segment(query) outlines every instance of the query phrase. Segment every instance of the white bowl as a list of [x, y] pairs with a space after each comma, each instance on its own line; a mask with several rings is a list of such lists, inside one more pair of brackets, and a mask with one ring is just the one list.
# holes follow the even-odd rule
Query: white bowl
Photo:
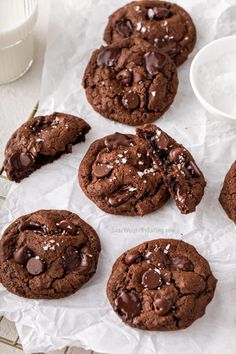
[[[233, 111], [233, 113], [229, 112], [230, 109], [229, 102], [234, 105], [236, 102], [231, 95], [229, 83], [232, 79], [236, 83], [236, 35], [224, 37], [211, 42], [200, 50], [195, 57], [191, 65], [190, 72], [190, 80], [192, 88], [197, 98], [207, 111], [219, 117], [236, 119], [236, 105]], [[208, 76], [208, 70], [210, 75], [211, 71], [218, 65], [219, 67], [219, 72], [217, 69], [217, 74], [212, 77]], [[235, 63], [229, 60], [229, 54], [235, 56]], [[208, 93], [207, 86], [211, 84], [212, 96]], [[214, 85], [214, 79], [218, 77], [219, 85]], [[220, 82], [220, 75], [223, 75], [224, 81]], [[221, 89], [223, 91], [222, 96], [217, 92]], [[233, 90], [232, 94], [236, 95], [236, 91]], [[211, 99], [215, 95], [215, 101]], [[231, 69], [235, 72], [231, 74]], [[204, 69], [206, 74], [204, 77]]]

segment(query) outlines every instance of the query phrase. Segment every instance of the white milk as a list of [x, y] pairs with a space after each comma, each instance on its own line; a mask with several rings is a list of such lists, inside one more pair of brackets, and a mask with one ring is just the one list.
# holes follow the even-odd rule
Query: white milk
[[37, 0], [0, 0], [0, 84], [15, 80], [24, 74], [30, 67], [33, 61], [34, 44], [33, 37], [33, 29], [37, 19]]

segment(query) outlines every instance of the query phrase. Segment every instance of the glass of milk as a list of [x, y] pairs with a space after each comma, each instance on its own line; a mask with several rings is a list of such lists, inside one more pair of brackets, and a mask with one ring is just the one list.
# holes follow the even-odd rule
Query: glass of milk
[[31, 66], [33, 62], [34, 46], [33, 31], [37, 18], [38, 13], [37, 0], [0, 0], [0, 85], [17, 79], [23, 75]]

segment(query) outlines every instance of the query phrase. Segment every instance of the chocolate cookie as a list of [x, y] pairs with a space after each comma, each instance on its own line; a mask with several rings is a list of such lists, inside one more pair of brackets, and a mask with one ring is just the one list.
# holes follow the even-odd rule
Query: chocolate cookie
[[148, 0], [141, 1], [134, 1], [119, 9], [109, 17], [109, 21], [104, 33], [104, 40], [109, 44], [113, 43], [122, 39], [130, 37], [146, 39], [151, 44], [162, 50], [169, 55], [174, 61], [176, 65], [180, 65], [186, 60], [189, 54], [193, 49], [196, 42], [196, 30], [193, 21], [187, 12], [181, 7], [175, 4], [164, 1]]
[[219, 198], [219, 200], [222, 206], [229, 218], [233, 220], [236, 225], [236, 161], [235, 161], [230, 168], [225, 178], [222, 190], [221, 191]]
[[67, 296], [75, 292], [94, 275], [97, 265], [100, 248], [100, 241], [95, 231], [86, 223], [75, 214], [68, 211], [60, 210], [42, 210], [26, 215], [19, 218], [15, 221], [6, 229], [0, 242], [0, 280], [7, 289], [14, 294], [29, 298], [53, 299]]
[[79, 179], [80, 185], [85, 194], [100, 208], [106, 212], [113, 214], [126, 215], [144, 215], [160, 208], [166, 202], [169, 197], [169, 193], [163, 182], [161, 175], [157, 170], [156, 165], [148, 155], [145, 143], [139, 143], [138, 138], [133, 135], [128, 135], [117, 133], [98, 140], [92, 144], [81, 162], [79, 170]]
[[15, 131], [6, 145], [5, 153], [4, 168], [9, 179], [14, 181], [19, 182], [24, 178], [28, 176], [34, 171], [44, 165], [53, 161], [58, 158], [64, 153], [70, 153], [72, 150], [72, 145], [85, 140], [85, 136], [91, 128], [83, 119], [67, 114], [55, 112], [51, 115], [32, 118]]
[[180, 240], [168, 239], [159, 239], [143, 243], [122, 254], [117, 260], [114, 265], [107, 286], [107, 296], [113, 308], [125, 323], [138, 328], [148, 330], [158, 330], [165, 331], [182, 329], [188, 327], [197, 319], [203, 316], [207, 305], [212, 300], [217, 282], [212, 273], [208, 263], [196, 250], [193, 246]]
[[137, 135], [148, 144], [150, 154], [157, 165], [157, 169], [161, 173], [164, 182], [181, 213], [186, 214], [195, 211], [196, 207], [200, 202], [204, 194], [204, 190], [206, 183], [203, 175], [189, 151], [164, 132], [158, 127], [152, 124], [148, 124], [141, 127], [137, 128]]
[[94, 51], [85, 72], [83, 80], [83, 85], [86, 91], [87, 98], [89, 102], [96, 111], [105, 117], [115, 121], [130, 125], [138, 125], [147, 122], [151, 122], [159, 118], [169, 107], [173, 101], [177, 91], [178, 81], [176, 68], [172, 60], [165, 54], [156, 48], [144, 41], [136, 39], [126, 39]]

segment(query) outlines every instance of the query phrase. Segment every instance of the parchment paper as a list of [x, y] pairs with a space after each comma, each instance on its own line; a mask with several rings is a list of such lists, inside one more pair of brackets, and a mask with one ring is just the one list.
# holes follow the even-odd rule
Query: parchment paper
[[[92, 127], [85, 144], [79, 144], [73, 148], [73, 154], [64, 156], [52, 164], [42, 168], [20, 183], [13, 186], [0, 213], [1, 231], [18, 216], [43, 208], [67, 209], [77, 213], [97, 230], [102, 242], [102, 250], [96, 275], [76, 294], [61, 300], [44, 301], [28, 300], [12, 295], [0, 286], [0, 313], [15, 322], [25, 351], [30, 352], [48, 351], [68, 345], [76, 345], [99, 352], [115, 354], [190, 354], [231, 354], [236, 352], [236, 338], [235, 334], [236, 318], [236, 230], [234, 225], [226, 216], [218, 201], [218, 197], [225, 173], [235, 159], [236, 143], [236, 122], [228, 120], [217, 120], [206, 113], [193, 94], [189, 80], [189, 71], [191, 59], [201, 47], [216, 37], [216, 22], [221, 13], [230, 5], [224, 0], [186, 0], [177, 2], [190, 12], [197, 26], [198, 36], [197, 45], [189, 60], [178, 69], [180, 83], [177, 96], [171, 108], [157, 123], [177, 140], [189, 148], [203, 171], [208, 182], [204, 197], [196, 212], [189, 215], [181, 215], [171, 200], [159, 211], [143, 217], [125, 217], [108, 215], [96, 207], [82, 192], [77, 181], [77, 169], [84, 154], [93, 140], [116, 131], [130, 133], [134, 132], [134, 128], [109, 121], [95, 113], [88, 103], [81, 85], [82, 75], [92, 50], [101, 44], [103, 30], [109, 14], [127, 1], [121, 0], [52, 0], [48, 42], [40, 101], [39, 113], [49, 113], [57, 110], [79, 115], [85, 118]], [[109, 304], [105, 294], [106, 284], [113, 262], [123, 251], [144, 241], [159, 237], [169, 237], [182, 239], [195, 245], [201, 254], [207, 258], [218, 281], [215, 297], [208, 307], [204, 317], [185, 330], [166, 333], [141, 331], [124, 325]]]

